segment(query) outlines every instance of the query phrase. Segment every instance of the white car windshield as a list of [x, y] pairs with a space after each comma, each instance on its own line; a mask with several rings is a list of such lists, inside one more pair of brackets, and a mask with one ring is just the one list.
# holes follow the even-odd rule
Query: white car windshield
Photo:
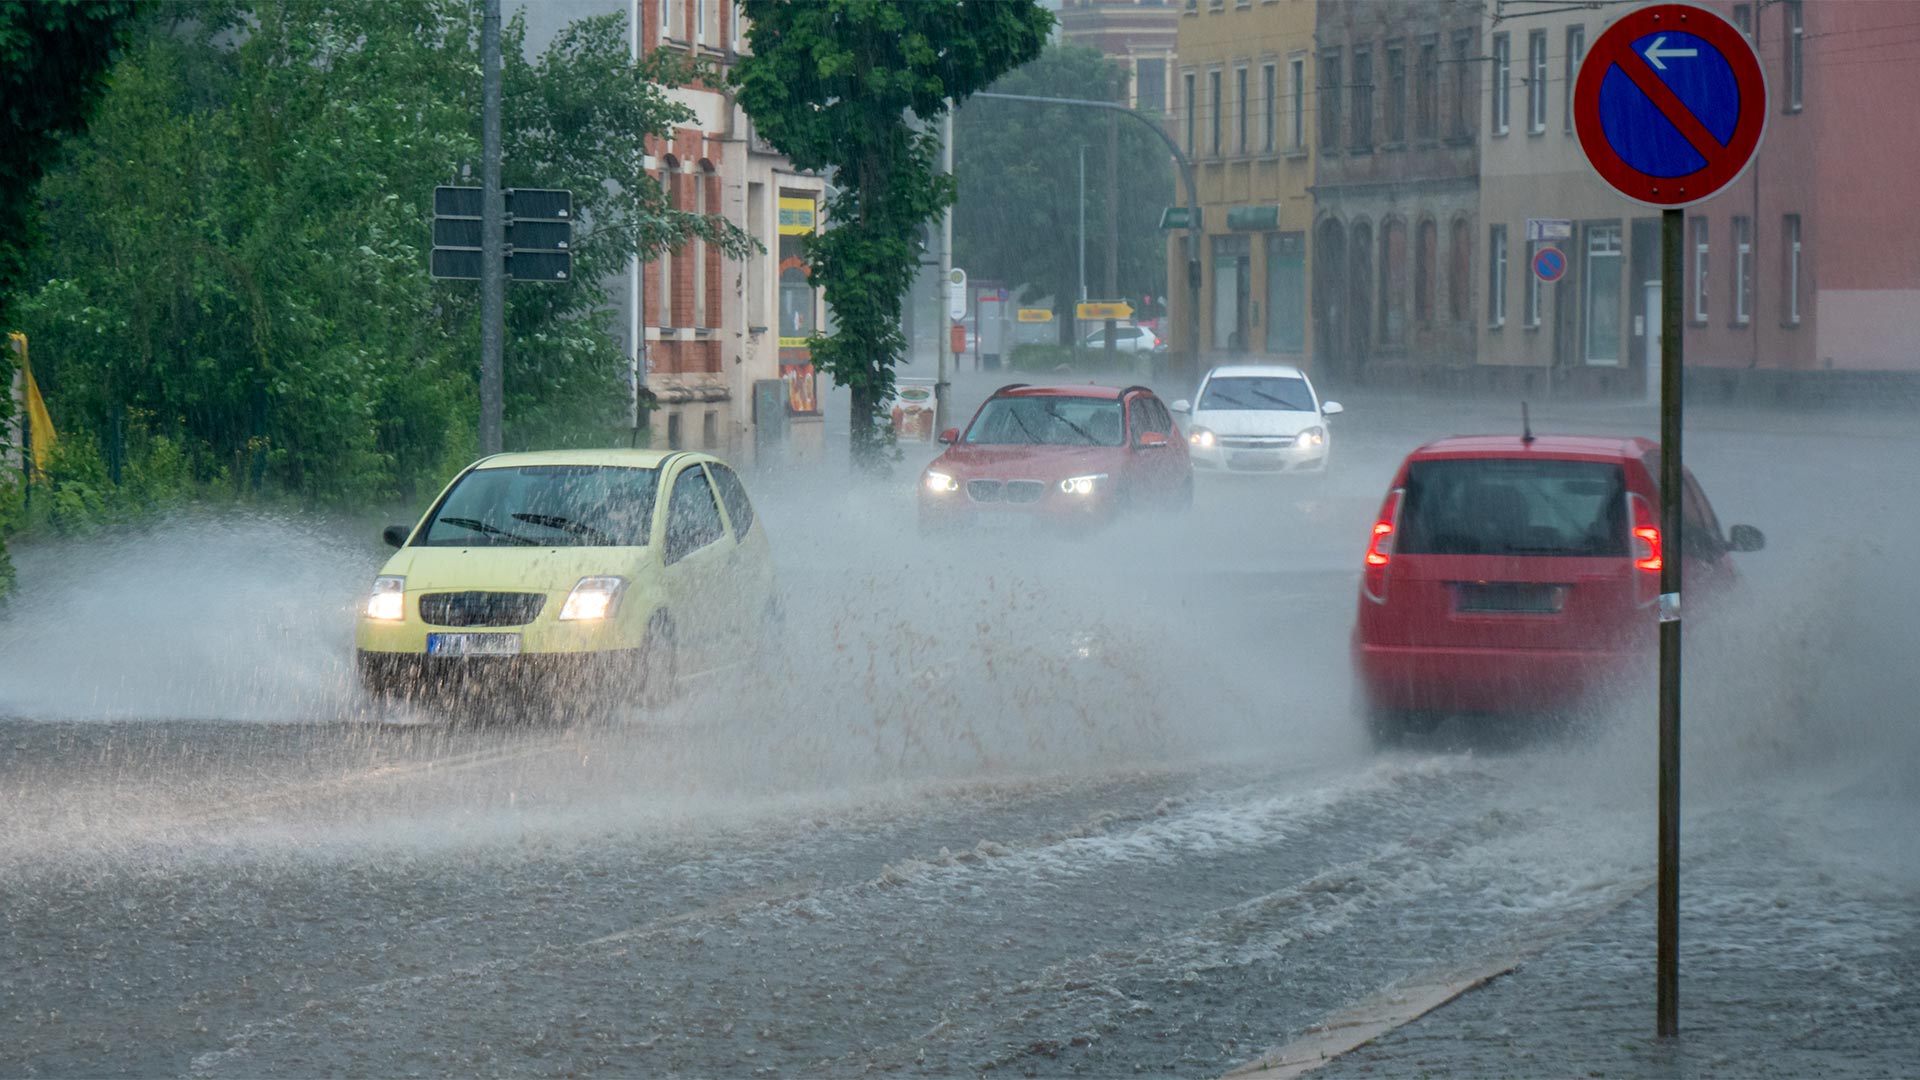
[[1198, 406], [1200, 410], [1286, 411], [1311, 412], [1316, 409], [1313, 393], [1304, 379], [1290, 376], [1232, 376], [1209, 379]]
[[461, 479], [434, 510], [418, 544], [433, 546], [644, 546], [648, 539], [657, 487], [657, 470], [645, 468], [572, 465], [529, 465], [474, 470]]

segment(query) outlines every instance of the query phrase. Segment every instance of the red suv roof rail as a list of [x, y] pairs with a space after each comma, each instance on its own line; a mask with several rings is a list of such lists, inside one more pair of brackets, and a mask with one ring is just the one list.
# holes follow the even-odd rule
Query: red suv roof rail
[[1017, 382], [1004, 385], [993, 392], [991, 396], [997, 397], [1010, 392], [1014, 390], [1028, 387], [1032, 384]]
[[1123, 399], [1128, 395], [1137, 391], [1146, 393], [1150, 395], [1154, 393], [1152, 389], [1144, 385], [1137, 384], [1128, 386], [1118, 392], [1117, 397]]

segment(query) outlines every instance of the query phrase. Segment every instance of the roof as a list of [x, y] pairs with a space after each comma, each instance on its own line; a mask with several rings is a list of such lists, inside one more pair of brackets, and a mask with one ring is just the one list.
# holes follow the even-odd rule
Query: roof
[[1427, 443], [1414, 451], [1409, 458], [1538, 456], [1613, 461], [1639, 458], [1658, 445], [1644, 438], [1623, 436], [1537, 435], [1529, 445], [1519, 434], [1452, 436]]
[[656, 468], [663, 460], [681, 451], [612, 448], [600, 449], [583, 449], [556, 450], [504, 453], [490, 456], [477, 463], [476, 467], [483, 469], [536, 465], [569, 465]]
[[1280, 364], [1240, 364], [1217, 366], [1208, 372], [1208, 378], [1219, 377], [1239, 377], [1252, 376], [1305, 378], [1304, 374], [1297, 366]]
[[1008, 396], [1028, 397], [1041, 396], [1066, 397], [1082, 397], [1109, 400], [1115, 400], [1123, 393], [1122, 389], [1094, 384], [1074, 385], [1022, 385], [996, 392], [995, 397]]

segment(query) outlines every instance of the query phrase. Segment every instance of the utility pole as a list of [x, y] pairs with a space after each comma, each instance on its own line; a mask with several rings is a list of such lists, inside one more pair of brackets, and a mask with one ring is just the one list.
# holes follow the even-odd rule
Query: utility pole
[[[643, 269], [636, 238], [636, 249], [629, 259], [629, 317], [628, 324], [630, 348], [629, 363], [631, 444], [638, 448], [642, 415], [640, 405], [647, 377], [645, 357]], [[637, 66], [640, 60], [640, 29], [641, 9], [640, 0], [630, 0], [629, 15], [629, 48], [630, 62]]]
[[[1117, 246], [1118, 242], [1117, 191], [1118, 162], [1117, 129], [1118, 118], [1109, 112], [1107, 119], [1107, 172], [1105, 285], [1103, 299], [1110, 301], [1119, 299], [1117, 279]], [[1109, 317], [1104, 323], [1105, 337], [1104, 343], [1105, 361], [1109, 369], [1113, 366], [1117, 344], [1117, 321]]]
[[[937, 433], [947, 430], [949, 418], [948, 340], [936, 339], [937, 367], [936, 371], [934, 428]], [[939, 286], [943, 304], [952, 266], [953, 210], [950, 204], [943, 212]], [[954, 134], [953, 103], [949, 100], [949, 106], [942, 118], [942, 171], [951, 176], [953, 169], [953, 150]]]
[[481, 455], [499, 454], [503, 445], [503, 322], [505, 265], [503, 207], [501, 185], [501, 23], [500, 0], [486, 0], [482, 22], [483, 86], [481, 271], [481, 348], [479, 446]]
[[1078, 228], [1079, 245], [1078, 264], [1078, 291], [1077, 302], [1085, 302], [1088, 298], [1086, 286], [1086, 226], [1085, 203], [1085, 179], [1086, 147], [1084, 143], [1080, 146], [1079, 161]]

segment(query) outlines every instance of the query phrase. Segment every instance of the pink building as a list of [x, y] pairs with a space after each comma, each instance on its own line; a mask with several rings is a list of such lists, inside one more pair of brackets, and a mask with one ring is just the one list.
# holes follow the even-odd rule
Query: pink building
[[[1765, 68], [1772, 108], [1763, 145], [1751, 169], [1729, 189], [1688, 213], [1686, 236], [1686, 356], [1689, 367], [1776, 372], [1899, 372], [1920, 376], [1920, 52], [1915, 46], [1920, 0], [1857, 2], [1767, 0], [1711, 5], [1750, 33]], [[1733, 382], [1737, 377], [1702, 371], [1696, 385]]]

